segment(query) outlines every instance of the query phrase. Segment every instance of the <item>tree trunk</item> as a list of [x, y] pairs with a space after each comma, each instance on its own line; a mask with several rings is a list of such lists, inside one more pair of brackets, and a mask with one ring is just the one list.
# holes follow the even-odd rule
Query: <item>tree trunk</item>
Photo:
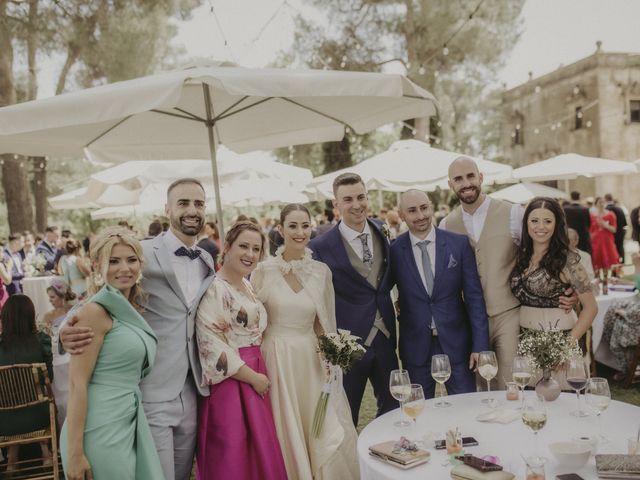
[[346, 135], [341, 141], [335, 142], [327, 142], [322, 144], [322, 148], [325, 166], [324, 173], [334, 172], [333, 171], [351, 166], [353, 164], [352, 157], [350, 150], [350, 143], [348, 138]]
[[38, 0], [29, 0], [28, 24], [27, 37], [27, 49], [28, 71], [27, 100], [35, 100], [37, 97], [37, 67], [36, 63], [37, 43], [37, 30]]
[[43, 233], [48, 223], [48, 215], [47, 192], [46, 184], [47, 176], [47, 161], [46, 157], [31, 157], [31, 161], [33, 162], [33, 188], [36, 212], [36, 231]]
[[[2, 166], [2, 181], [7, 209], [10, 232], [19, 232], [33, 229], [33, 214], [26, 168], [25, 159], [21, 157], [16, 158], [12, 155], [2, 155], [0, 158]], [[15, 104], [16, 100], [16, 95], [12, 68], [13, 52], [10, 33], [8, 28], [7, 7], [8, 0], [0, 0], [0, 107]]]

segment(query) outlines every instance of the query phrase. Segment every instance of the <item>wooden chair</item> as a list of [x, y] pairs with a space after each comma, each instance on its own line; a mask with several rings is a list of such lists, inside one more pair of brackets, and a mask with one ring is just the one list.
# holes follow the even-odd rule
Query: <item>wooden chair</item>
[[51, 472], [48, 467], [41, 465], [33, 466], [33, 461], [19, 462], [15, 470], [11, 470], [13, 479], [50, 480], [59, 480], [60, 476], [58, 460], [58, 447], [56, 427], [55, 402], [47, 370], [46, 364], [42, 363], [20, 364], [0, 367], [0, 411], [4, 412], [17, 410], [37, 405], [48, 404], [50, 425], [43, 429], [16, 435], [6, 436], [0, 436], [0, 447], [18, 446], [38, 442], [51, 441]]

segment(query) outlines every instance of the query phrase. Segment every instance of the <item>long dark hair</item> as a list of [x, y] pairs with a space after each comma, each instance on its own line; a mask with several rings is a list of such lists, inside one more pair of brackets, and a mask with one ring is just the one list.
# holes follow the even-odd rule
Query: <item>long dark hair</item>
[[566, 264], [569, 251], [569, 243], [565, 215], [563, 210], [557, 201], [548, 197], [535, 197], [528, 205], [524, 213], [521, 237], [521, 244], [512, 275], [517, 275], [521, 274], [527, 270], [533, 253], [533, 241], [528, 232], [528, 219], [532, 211], [536, 209], [543, 208], [551, 211], [555, 218], [556, 223], [554, 231], [551, 237], [549, 247], [540, 262], [540, 267], [544, 269], [549, 275], [555, 278], [559, 278], [561, 272], [564, 268]]
[[11, 295], [4, 305], [0, 314], [2, 329], [2, 343], [8, 348], [23, 347], [25, 343], [35, 341], [37, 332], [35, 320], [35, 308], [33, 303], [28, 296], [21, 294]]

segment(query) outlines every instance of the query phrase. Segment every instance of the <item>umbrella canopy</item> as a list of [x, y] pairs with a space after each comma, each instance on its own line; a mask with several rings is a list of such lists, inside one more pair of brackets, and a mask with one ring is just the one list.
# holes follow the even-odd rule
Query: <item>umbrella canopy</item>
[[511, 203], [525, 204], [537, 196], [548, 197], [558, 199], [568, 199], [569, 195], [564, 191], [536, 183], [531, 183], [525, 182], [512, 185], [490, 194], [492, 198], [510, 201]]
[[565, 180], [569, 180], [577, 178], [581, 176], [589, 178], [606, 175], [624, 175], [638, 172], [635, 166], [632, 162], [619, 161], [585, 156], [573, 153], [563, 154], [538, 162], [527, 165], [514, 170], [513, 175], [514, 179], [532, 181]]
[[[461, 156], [469, 157], [459, 153], [433, 148], [424, 142], [416, 140], [402, 140], [392, 144], [388, 150], [376, 155], [353, 166], [314, 178], [305, 191], [310, 196], [317, 199], [332, 198], [331, 187], [333, 180], [339, 175], [346, 172], [354, 172], [361, 176], [367, 188], [373, 190], [400, 192], [413, 188], [429, 191], [433, 191], [438, 187], [447, 188], [448, 168], [455, 159]], [[510, 180], [512, 168], [507, 165], [470, 157], [476, 162], [480, 170], [484, 175], [486, 183]]]
[[360, 72], [244, 68], [222, 64], [212, 66], [169, 72], [6, 107], [0, 109], [0, 153], [14, 153], [30, 155], [78, 155], [83, 152], [93, 160], [105, 162], [118, 162], [135, 159], [156, 159], [211, 158], [217, 204], [220, 204], [215, 146], [222, 144], [239, 153], [259, 149], [269, 149], [289, 145], [341, 140], [347, 127], [358, 133], [365, 133], [389, 122], [433, 115], [435, 111], [435, 97], [403, 76]]

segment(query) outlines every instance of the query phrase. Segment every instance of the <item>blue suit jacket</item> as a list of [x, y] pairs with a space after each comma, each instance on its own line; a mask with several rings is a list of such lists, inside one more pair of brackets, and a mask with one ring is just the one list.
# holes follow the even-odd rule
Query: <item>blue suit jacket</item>
[[475, 258], [466, 236], [442, 230], [436, 228], [436, 242], [435, 279], [432, 295], [429, 296], [422, 282], [412, 249], [408, 231], [401, 235], [391, 245], [391, 261], [393, 276], [398, 288], [400, 312], [399, 319], [400, 336], [399, 341], [399, 354], [403, 362], [415, 366], [424, 365], [431, 356], [431, 318], [433, 317], [442, 349], [449, 357], [452, 363], [468, 362], [470, 353], [488, 350], [489, 341], [488, 330], [488, 318]]
[[354, 269], [349, 260], [341, 234], [337, 225], [327, 232], [317, 237], [310, 242], [309, 247], [313, 252], [313, 258], [326, 264], [331, 269], [336, 301], [336, 319], [338, 328], [350, 330], [352, 334], [361, 337], [364, 341], [369, 334], [373, 325], [377, 309], [381, 313], [385, 326], [391, 334], [394, 347], [396, 338], [395, 313], [390, 296], [390, 291], [392, 287], [389, 264], [389, 243], [382, 233], [377, 223], [369, 220], [369, 225], [373, 234], [379, 235], [385, 245], [383, 275], [377, 289], [372, 286], [367, 280]]
[[46, 242], [42, 241], [37, 245], [35, 253], [43, 255], [47, 262], [45, 268], [46, 272], [54, 269], [56, 264], [63, 253], [61, 249], [49, 246]]
[[[14, 261], [12, 265], [11, 276], [12, 274], [12, 279], [10, 284], [6, 285], [6, 289], [9, 295], [19, 294], [23, 292], [22, 285], [22, 281], [24, 277], [24, 273], [19, 271], [15, 261]], [[5, 258], [12, 258], [11, 252], [6, 248], [2, 253]]]

